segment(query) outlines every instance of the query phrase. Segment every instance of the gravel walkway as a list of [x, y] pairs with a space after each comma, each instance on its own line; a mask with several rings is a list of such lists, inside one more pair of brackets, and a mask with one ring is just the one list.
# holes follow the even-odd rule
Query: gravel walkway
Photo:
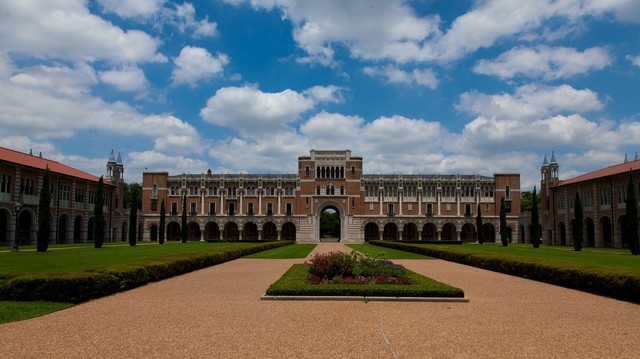
[[[0, 325], [1, 358], [514, 358], [519, 357], [538, 358], [637, 358], [640, 333], [640, 306], [550, 285], [438, 260], [397, 260], [410, 269], [464, 289], [471, 303], [347, 302], [261, 301], [260, 297], [269, 285], [276, 280], [293, 264], [304, 260], [241, 259], [83, 304], [42, 317], [20, 322]], [[340, 244], [321, 244], [314, 251], [350, 250]]]

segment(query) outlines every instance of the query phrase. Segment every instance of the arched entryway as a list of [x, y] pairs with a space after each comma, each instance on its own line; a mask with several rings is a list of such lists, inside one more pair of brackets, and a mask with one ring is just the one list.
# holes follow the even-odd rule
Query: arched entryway
[[411, 241], [415, 241], [418, 239], [417, 232], [417, 226], [413, 223], [408, 223], [403, 226], [402, 240]]
[[67, 227], [69, 222], [69, 218], [67, 214], [62, 214], [59, 219], [58, 222], [58, 243], [66, 243], [67, 239]]
[[277, 229], [276, 225], [272, 222], [266, 222], [263, 226], [263, 232], [262, 234], [263, 240], [271, 240], [269, 241], [277, 240]]
[[585, 226], [586, 234], [585, 232], [586, 237], [585, 240], [586, 246], [593, 247], [595, 247], [595, 227], [593, 219], [592, 219], [588, 217], [585, 220]]
[[10, 223], [10, 219], [12, 217], [9, 211], [4, 209], [0, 209], [0, 243], [4, 244], [9, 245], [12, 240], [9, 229], [11, 228]]
[[201, 236], [201, 232], [199, 224], [195, 222], [191, 222], [187, 224], [188, 231], [187, 240], [192, 241], [199, 241]]
[[285, 222], [282, 227], [281, 238], [283, 240], [296, 240], [296, 228], [294, 223], [290, 222]]
[[243, 227], [243, 240], [248, 240], [253, 241], [258, 240], [258, 229], [257, 225], [253, 222], [247, 222]]
[[437, 240], [437, 227], [432, 223], [428, 223], [423, 226], [422, 236], [422, 240], [428, 240], [430, 241]]
[[170, 222], [167, 226], [167, 241], [177, 241], [181, 240], [181, 235], [180, 224], [177, 222]]
[[319, 234], [321, 240], [326, 239], [336, 239], [339, 241], [341, 238], [341, 224], [340, 213], [335, 207], [331, 206], [327, 206], [321, 211], [320, 216]]
[[157, 241], [158, 237], [158, 226], [155, 225], [151, 225], [150, 230], [150, 241]]
[[565, 246], [567, 245], [566, 230], [565, 225], [562, 221], [558, 224], [558, 228], [560, 237], [560, 244], [561, 246]]
[[607, 217], [605, 216], [600, 219], [600, 225], [602, 236], [603, 246], [606, 247], [613, 247], [612, 234], [611, 220]]
[[379, 232], [378, 225], [375, 223], [370, 223], [372, 222], [365, 224], [364, 232], [365, 236], [364, 240], [366, 241], [377, 240], [379, 239]]
[[16, 236], [16, 240], [17, 240], [19, 244], [24, 245], [30, 244], [32, 227], [33, 225], [33, 216], [29, 210], [22, 210], [19, 215], [18, 224], [18, 228]]
[[398, 238], [398, 228], [396, 224], [394, 223], [388, 223], [384, 226], [383, 235], [383, 240], [397, 240]]
[[492, 223], [484, 223], [483, 226], [483, 237], [485, 242], [488, 243], [495, 243], [496, 241], [496, 229]]
[[445, 223], [447, 224], [444, 224], [442, 229], [441, 238], [443, 240], [452, 241], [457, 240], [456, 235], [456, 228], [454, 224], [450, 223]]
[[219, 225], [215, 222], [211, 222], [206, 225], [206, 229], [207, 239], [210, 240], [220, 240], [220, 230]]
[[82, 238], [82, 218], [79, 214], [75, 217], [74, 224], [73, 239], [74, 243], [76, 243], [81, 242]]
[[475, 225], [474, 225], [470, 223], [466, 223], [462, 226], [461, 233], [461, 240], [465, 242], [475, 242], [476, 240]]
[[225, 225], [224, 230], [224, 239], [227, 240], [239, 240], [239, 234], [238, 225], [234, 222], [229, 222]]

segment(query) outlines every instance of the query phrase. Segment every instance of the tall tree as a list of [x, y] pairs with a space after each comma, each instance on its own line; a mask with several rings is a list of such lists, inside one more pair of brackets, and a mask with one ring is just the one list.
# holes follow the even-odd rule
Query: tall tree
[[101, 176], [99, 180], [98, 185], [96, 192], [94, 207], [94, 229], [93, 234], [94, 248], [101, 248], [104, 242], [105, 230], [106, 225], [104, 216], [103, 212], [104, 200], [103, 177]]
[[[533, 195], [531, 191], [524, 191], [522, 192], [521, 193], [521, 199], [520, 204], [521, 208], [521, 212], [530, 212], [532, 208], [533, 203]], [[541, 205], [541, 195], [537, 193], [536, 198], [537, 202], [537, 206], [540, 207]]]
[[165, 236], [166, 218], [166, 214], [164, 198], [163, 200], [162, 198], [160, 212], [159, 234], [159, 244], [164, 244]]
[[[531, 242], [534, 248], [540, 248], [540, 226], [539, 219], [538, 206], [537, 201], [533, 201], [531, 210], [532, 214], [531, 219]], [[533, 197], [536, 198], [537, 194], [536, 188], [534, 185], [533, 193]]]
[[637, 202], [635, 194], [633, 174], [634, 173], [630, 172], [626, 200], [626, 208], [625, 213], [626, 221], [626, 232], [628, 236], [629, 243], [629, 247], [633, 255], [640, 255], [640, 244], [638, 230], [638, 211]]
[[183, 194], [182, 214], [181, 229], [181, 233], [182, 243], [187, 243], [187, 233], [188, 235], [187, 225], [186, 194]]
[[135, 246], [137, 242], [136, 233], [137, 235], [137, 211], [138, 207], [137, 200], [137, 191], [134, 186], [132, 190], [130, 198], [129, 209], [130, 213], [129, 218], [129, 229], [128, 233], [129, 237], [128, 239], [130, 246]]
[[50, 208], [51, 196], [51, 192], [49, 178], [49, 170], [47, 166], [43, 175], [42, 187], [39, 194], [38, 219], [37, 242], [37, 252], [45, 252], [47, 251], [50, 238], [51, 224], [51, 212]]
[[574, 206], [574, 222], [572, 230], [573, 230], [573, 245], [575, 251], [581, 251], [583, 243], [583, 233], [584, 221], [583, 210], [580, 198], [579, 193], [576, 193], [575, 197]]
[[508, 231], [507, 229], [506, 210], [505, 200], [503, 196], [501, 199], [500, 212], [500, 230], [501, 242], [503, 246], [507, 246], [508, 244]]
[[484, 241], [483, 220], [481, 212], [481, 207], [479, 203], [477, 206], [476, 226], [476, 230], [477, 238], [479, 244], [483, 244], [485, 242]]

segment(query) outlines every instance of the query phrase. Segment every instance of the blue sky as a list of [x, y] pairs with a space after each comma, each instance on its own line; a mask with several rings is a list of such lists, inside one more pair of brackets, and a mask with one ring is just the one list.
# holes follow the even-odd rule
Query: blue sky
[[631, 160], [640, 148], [640, 2], [635, 0], [333, 1], [253, 0], [205, 0], [189, 2], [154, 0], [0, 0], [0, 146], [36, 153], [100, 176], [111, 149], [122, 153], [127, 182], [140, 182], [144, 169], [182, 173], [222, 172], [227, 173], [296, 173], [297, 158], [312, 149], [350, 149], [354, 155], [364, 157], [366, 173], [483, 174], [521, 172], [522, 190], [531, 190], [538, 182], [543, 155], [556, 151], [562, 179], [621, 162], [626, 152]]

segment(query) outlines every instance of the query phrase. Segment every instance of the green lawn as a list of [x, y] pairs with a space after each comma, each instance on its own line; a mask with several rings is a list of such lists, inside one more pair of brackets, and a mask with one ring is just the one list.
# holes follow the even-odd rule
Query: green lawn
[[273, 259], [291, 259], [306, 258], [311, 251], [316, 247], [316, 244], [294, 244], [256, 253], [243, 257], [246, 258], [250, 258]]
[[598, 248], [584, 248], [578, 252], [574, 251], [573, 247], [561, 246], [553, 246], [541, 245], [538, 249], [526, 244], [512, 244], [505, 247], [498, 244], [487, 244], [481, 245], [465, 243], [461, 245], [418, 245], [436, 248], [445, 248], [452, 251], [499, 254], [508, 256], [532, 258], [538, 258], [545, 261], [556, 262], [563, 262], [571, 264], [578, 264], [593, 267], [599, 267], [620, 269], [633, 272], [640, 273], [640, 256], [633, 256], [628, 249]]
[[0, 323], [6, 323], [28, 319], [40, 316], [63, 309], [65, 309], [73, 306], [75, 304], [69, 303], [47, 302], [29, 302], [7, 301], [0, 301]]
[[[80, 248], [89, 247], [93, 248], [94, 244], [92, 243], [66, 243], [64, 244], [49, 244], [48, 249], [71, 248]], [[128, 242], [105, 242], [103, 246], [120, 246], [129, 245]], [[18, 250], [35, 250], [37, 245], [20, 245]], [[0, 246], [0, 251], [11, 251], [13, 247], [11, 246]], [[139, 245], [144, 245], [157, 244], [157, 242], [138, 242]]]
[[213, 243], [199, 242], [177, 243], [173, 242], [162, 245], [155, 243], [147, 245], [127, 246], [109, 245], [99, 249], [95, 249], [92, 244], [81, 248], [52, 250], [42, 253], [32, 251], [6, 252], [0, 253], [0, 274], [13, 274], [31, 272], [44, 272], [48, 273], [59, 272], [71, 272], [103, 267], [154, 257], [194, 252], [230, 246], [241, 245], [241, 243]]
[[347, 246], [370, 257], [384, 259], [434, 259], [424, 255], [400, 250], [372, 245], [368, 243], [363, 244], [347, 244]]

